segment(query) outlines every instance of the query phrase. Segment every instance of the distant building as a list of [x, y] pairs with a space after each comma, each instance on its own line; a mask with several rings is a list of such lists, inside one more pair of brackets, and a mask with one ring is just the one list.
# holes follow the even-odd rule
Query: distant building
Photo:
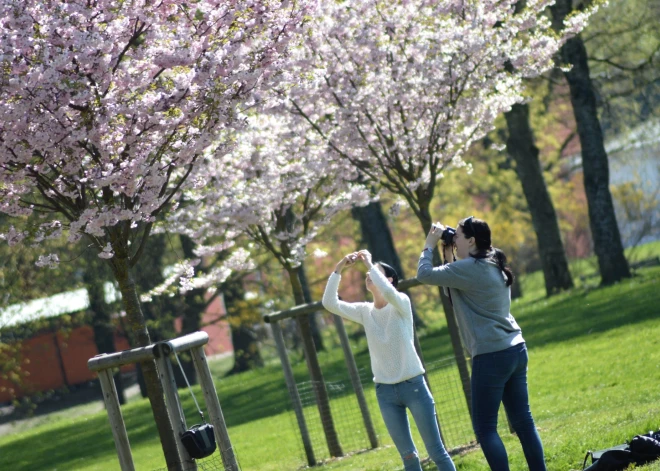
[[[610, 185], [613, 190], [614, 201], [618, 224], [624, 247], [660, 240], [660, 121], [649, 121], [616, 138], [606, 140], [605, 146], [609, 161], [610, 177]], [[573, 173], [582, 171], [582, 160], [579, 153], [570, 158]], [[639, 200], [635, 200], [630, 192], [621, 191], [624, 185], [637, 192]]]
[[[66, 314], [82, 313], [89, 308], [89, 297], [85, 288], [62, 293], [49, 297], [12, 305], [0, 311], [0, 334], [5, 342], [12, 341], [20, 353], [22, 384], [20, 388], [14, 382], [0, 377], [0, 403], [5, 403], [22, 397], [78, 385], [95, 379], [96, 375], [87, 368], [88, 359], [98, 354], [91, 326], [78, 322], [65, 330], [60, 326], [56, 319]], [[209, 342], [205, 349], [207, 356], [210, 356], [233, 351], [229, 326], [226, 321], [217, 321], [225, 312], [221, 297], [217, 297], [209, 306], [202, 318], [202, 329], [209, 334]], [[130, 349], [128, 341], [118, 322], [114, 337], [116, 351]], [[111, 283], [105, 285], [106, 303], [118, 300], [118, 294]], [[51, 321], [40, 323], [51, 327], [25, 329], [28, 325], [45, 320]], [[122, 371], [134, 371], [134, 365], [127, 365]], [[180, 331], [180, 320], [175, 320], [175, 330]]]

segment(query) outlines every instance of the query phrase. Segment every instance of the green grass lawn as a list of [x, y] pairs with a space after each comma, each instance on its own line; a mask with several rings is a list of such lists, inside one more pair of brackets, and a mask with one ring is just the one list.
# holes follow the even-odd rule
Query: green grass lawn
[[[529, 382], [532, 409], [545, 447], [549, 471], [581, 470], [585, 452], [622, 443], [636, 434], [660, 428], [660, 267], [640, 268], [633, 278], [607, 288], [599, 288], [597, 278], [587, 276], [595, 270], [594, 262], [582, 261], [571, 266], [577, 285], [572, 291], [548, 298], [544, 296], [542, 277], [537, 273], [522, 279], [523, 297], [513, 302], [512, 311], [523, 329], [530, 353]], [[296, 435], [295, 419], [289, 408], [282, 372], [277, 361], [270, 361], [264, 369], [220, 379], [230, 365], [224, 361], [211, 364], [232, 441], [243, 470], [271, 471], [294, 470], [305, 465], [302, 445]], [[48, 470], [119, 470], [106, 412], [92, 412], [88, 405], [55, 414], [37, 426], [0, 438], [0, 470], [23, 471]], [[327, 459], [322, 436], [312, 430], [315, 450], [324, 463], [321, 469], [379, 471], [400, 470], [400, 459], [387, 434], [377, 409], [372, 385], [366, 380], [365, 391], [381, 445], [378, 450], [362, 451], [367, 446], [354, 399], [338, 386], [333, 386], [332, 406], [337, 418], [340, 440], [350, 455], [339, 459]], [[161, 470], [164, 465], [148, 403], [141, 399], [128, 403], [123, 409], [137, 470]], [[452, 409], [466, 409], [460, 395], [446, 379], [455, 376], [451, 365], [428, 372], [442, 422], [451, 415]], [[452, 354], [443, 320], [432, 320], [421, 339], [426, 362], [431, 364]], [[343, 356], [337, 348], [319, 355], [326, 380], [334, 385], [334, 378], [346, 378]], [[453, 457], [459, 470], [488, 470], [480, 449], [474, 448]], [[501, 432], [510, 457], [512, 471], [526, 469], [520, 444], [502, 423]], [[460, 433], [447, 430], [449, 447], [470, 440], [459, 434], [470, 427], [464, 412], [459, 411]], [[353, 345], [359, 367], [367, 367], [369, 361], [363, 339]], [[660, 244], [651, 244], [636, 250], [638, 259], [660, 255]], [[180, 391], [189, 422], [195, 420], [194, 403], [185, 389]], [[304, 362], [294, 355], [292, 359], [298, 382], [307, 381]], [[317, 411], [309, 405], [304, 412], [311, 421]], [[422, 442], [415, 433], [417, 443], [424, 455]], [[660, 469], [659, 464], [638, 469]]]

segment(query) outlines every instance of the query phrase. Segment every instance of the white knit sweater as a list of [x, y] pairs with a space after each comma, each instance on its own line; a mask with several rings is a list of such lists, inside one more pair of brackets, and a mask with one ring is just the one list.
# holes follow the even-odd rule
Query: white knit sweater
[[359, 323], [364, 326], [370, 354], [372, 371], [376, 383], [395, 384], [419, 375], [425, 372], [414, 346], [413, 321], [411, 306], [408, 296], [396, 290], [374, 264], [369, 273], [373, 282], [388, 302], [386, 306], [380, 309], [375, 308], [373, 303], [366, 302], [354, 303], [343, 302], [338, 299], [338, 288], [341, 276], [333, 271], [328, 281], [322, 303], [327, 310], [342, 317]]

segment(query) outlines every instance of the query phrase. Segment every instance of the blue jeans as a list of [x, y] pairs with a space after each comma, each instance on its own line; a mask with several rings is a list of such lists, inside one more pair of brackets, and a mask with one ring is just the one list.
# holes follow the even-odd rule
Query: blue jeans
[[525, 342], [504, 350], [475, 356], [472, 365], [472, 410], [474, 431], [489, 465], [492, 471], [509, 471], [508, 458], [505, 448], [497, 432], [498, 412], [500, 403], [503, 403], [509, 420], [521, 443], [530, 471], [546, 471], [542, 442], [536, 429], [530, 409], [528, 397], [527, 376], [528, 355]]
[[455, 467], [443, 445], [436, 420], [435, 405], [423, 375], [395, 384], [376, 383], [376, 394], [381, 412], [388, 431], [403, 461], [406, 471], [422, 471], [419, 457], [413, 441], [406, 409], [410, 409], [430, 457], [440, 471], [455, 471]]

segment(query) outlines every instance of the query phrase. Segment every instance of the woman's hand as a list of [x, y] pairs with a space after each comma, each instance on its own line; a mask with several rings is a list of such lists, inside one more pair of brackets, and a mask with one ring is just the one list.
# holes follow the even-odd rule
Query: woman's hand
[[372, 261], [372, 257], [369, 251], [365, 249], [363, 249], [358, 252], [359, 259], [360, 258], [363, 262], [367, 268], [367, 269], [371, 269], [373, 265]]
[[337, 264], [335, 269], [335, 273], [340, 274], [343, 269], [348, 266], [354, 265], [359, 257], [358, 252], [354, 252], [347, 255]]
[[424, 248], [426, 249], [428, 248], [432, 250], [436, 247], [444, 230], [445, 230], [445, 226], [438, 222], [438, 223], [433, 224], [431, 229], [427, 236]]

